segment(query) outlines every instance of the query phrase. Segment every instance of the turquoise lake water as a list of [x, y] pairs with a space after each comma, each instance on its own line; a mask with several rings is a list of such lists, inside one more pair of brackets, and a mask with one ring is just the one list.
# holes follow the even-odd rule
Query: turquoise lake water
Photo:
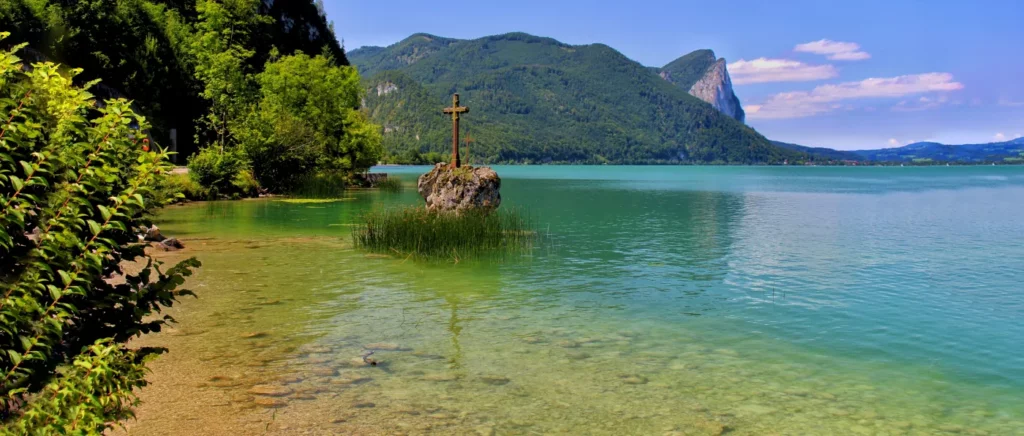
[[[435, 263], [366, 254], [352, 248], [349, 233], [363, 211], [420, 203], [412, 183], [425, 167], [379, 168], [409, 183], [403, 193], [351, 192], [342, 201], [312, 204], [272, 200], [202, 203], [166, 209], [157, 220], [165, 234], [180, 237], [205, 266], [189, 283], [201, 298], [175, 307], [176, 329], [144, 341], [172, 349], [154, 365], [154, 385], [144, 390], [139, 421], [128, 427], [132, 434], [187, 434], [197, 426], [238, 434], [723, 434], [1024, 434], [1024, 167], [831, 168], [749, 167], [501, 167], [503, 205], [529, 213], [541, 237], [531, 252], [502, 259]], [[362, 366], [360, 356], [369, 348], [385, 363], [378, 367]], [[262, 395], [269, 385], [279, 396]]]

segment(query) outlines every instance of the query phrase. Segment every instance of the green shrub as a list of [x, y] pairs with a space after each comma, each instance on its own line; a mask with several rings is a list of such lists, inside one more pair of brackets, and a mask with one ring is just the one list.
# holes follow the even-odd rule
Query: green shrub
[[247, 170], [247, 165], [243, 154], [234, 150], [221, 151], [218, 147], [207, 147], [188, 159], [189, 176], [202, 187], [208, 189], [213, 196], [221, 195], [228, 196], [241, 193], [235, 183], [236, 179], [240, 173]]
[[260, 185], [253, 175], [252, 171], [247, 169], [238, 172], [232, 180], [232, 184], [236, 192], [243, 197], [256, 197], [259, 195]]
[[411, 207], [403, 209], [393, 209], [374, 211], [364, 215], [362, 224], [353, 231], [353, 242], [357, 246], [371, 251], [438, 259], [458, 259], [469, 256], [525, 250], [531, 248], [536, 234], [531, 228], [531, 222], [517, 211], [504, 209], [491, 212], [471, 210], [458, 213], [429, 211], [422, 207]]
[[157, 191], [162, 203], [177, 203], [185, 201], [199, 201], [212, 199], [210, 195], [210, 191], [204, 188], [192, 179], [188, 174], [182, 173], [173, 173], [164, 175], [159, 181]]
[[[37, 63], [27, 72], [12, 51], [0, 51], [0, 227], [0, 281], [3, 285], [0, 318], [0, 434], [94, 434], [132, 416], [131, 407], [138, 401], [131, 390], [144, 386], [145, 360], [161, 350], [149, 349], [129, 350], [124, 343], [130, 338], [161, 329], [169, 319], [149, 317], [190, 292], [176, 289], [199, 263], [192, 259], [165, 270], [145, 253], [137, 238], [148, 212], [161, 205], [157, 181], [170, 169], [165, 152], [149, 151], [148, 140], [140, 134], [150, 127], [122, 98], [96, 105], [84, 88], [78, 88], [51, 63]], [[134, 275], [121, 270], [124, 262], [138, 262], [144, 267]]]

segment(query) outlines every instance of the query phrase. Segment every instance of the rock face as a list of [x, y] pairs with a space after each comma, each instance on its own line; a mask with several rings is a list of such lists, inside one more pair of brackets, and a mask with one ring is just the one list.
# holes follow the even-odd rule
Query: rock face
[[741, 107], [738, 99], [734, 94], [731, 81], [726, 66], [725, 59], [719, 59], [689, 90], [690, 94], [710, 104], [720, 111], [741, 122], [745, 122], [745, 114]]
[[439, 163], [429, 172], [421, 176], [418, 181], [418, 193], [424, 198], [428, 210], [441, 211], [460, 211], [472, 209], [493, 210], [499, 207], [501, 200], [499, 191], [501, 182], [496, 172], [488, 167], [479, 167], [465, 166], [455, 169], [451, 169], [445, 164]]
[[692, 95], [710, 104], [720, 111], [741, 122], [745, 122], [745, 114], [738, 99], [735, 95], [732, 86], [731, 79], [728, 73], [725, 59], [716, 59], [714, 52], [710, 50], [697, 50], [676, 60], [657, 70], [662, 78], [684, 89]]

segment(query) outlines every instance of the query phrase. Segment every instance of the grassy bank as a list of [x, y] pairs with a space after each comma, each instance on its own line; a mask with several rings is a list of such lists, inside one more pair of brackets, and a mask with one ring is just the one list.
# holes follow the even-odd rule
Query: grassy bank
[[364, 215], [362, 224], [353, 233], [354, 245], [370, 251], [408, 255], [425, 258], [458, 260], [465, 257], [490, 253], [505, 253], [530, 249], [536, 237], [528, 217], [516, 210], [502, 210], [486, 213], [479, 211], [467, 211], [459, 214], [430, 212], [421, 207], [375, 211]]

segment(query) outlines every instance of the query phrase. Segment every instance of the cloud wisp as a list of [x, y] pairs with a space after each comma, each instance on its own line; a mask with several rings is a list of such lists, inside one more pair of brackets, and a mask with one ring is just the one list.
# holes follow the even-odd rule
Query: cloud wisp
[[846, 42], [842, 42], [825, 39], [796, 45], [793, 50], [797, 52], [810, 53], [826, 56], [830, 60], [852, 61], [869, 59], [872, 55], [862, 50], [858, 43]]
[[873, 98], [895, 98], [918, 94], [955, 91], [963, 88], [962, 84], [953, 80], [952, 73], [925, 73], [885, 78], [870, 78], [855, 82], [821, 85], [810, 91], [795, 91], [776, 94], [760, 104], [745, 106], [748, 118], [771, 119], [796, 118], [812, 116], [844, 107], [840, 102], [847, 100]]
[[821, 80], [837, 77], [839, 72], [831, 65], [811, 65], [797, 61], [782, 59], [771, 59], [762, 57], [748, 61], [743, 59], [731, 63], [727, 65], [733, 84], [737, 85], [778, 82], [799, 82]]

